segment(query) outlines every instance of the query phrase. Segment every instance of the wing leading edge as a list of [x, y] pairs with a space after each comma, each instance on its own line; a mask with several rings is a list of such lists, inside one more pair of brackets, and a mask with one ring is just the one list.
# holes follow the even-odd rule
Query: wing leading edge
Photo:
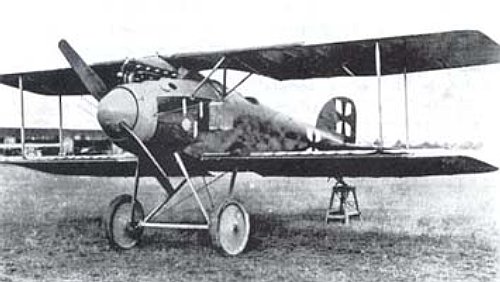
[[[194, 71], [210, 69], [223, 57], [227, 59], [224, 66], [229, 69], [247, 71], [279, 80], [301, 79], [355, 75], [364, 76], [376, 75], [375, 66], [375, 42], [380, 44], [382, 67], [382, 76], [407, 72], [415, 72], [500, 63], [500, 46], [481, 32], [470, 30], [446, 32], [362, 40], [312, 45], [289, 45], [228, 51], [181, 54], [169, 56], [147, 57], [151, 60], [163, 60], [172, 66], [181, 67]], [[24, 89], [35, 93], [51, 95], [75, 95], [88, 94], [87, 90], [71, 68], [0, 75], [0, 83], [18, 88], [18, 78], [22, 75]], [[121, 82], [116, 76], [125, 60], [120, 60], [90, 65], [110, 89]]]

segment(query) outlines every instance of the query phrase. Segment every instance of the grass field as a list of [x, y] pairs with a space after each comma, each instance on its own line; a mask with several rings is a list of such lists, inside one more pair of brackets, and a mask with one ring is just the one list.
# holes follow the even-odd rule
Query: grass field
[[[108, 179], [56, 176], [5, 166], [0, 175], [0, 281], [27, 281], [36, 280], [61, 281], [314, 281], [498, 281], [500, 236], [499, 227], [499, 173], [466, 176], [395, 179], [348, 179], [349, 184], [356, 185], [361, 206], [362, 218], [348, 226], [335, 223], [325, 224], [323, 218], [330, 191], [325, 179], [262, 178], [252, 174], [241, 174], [237, 181], [237, 195], [252, 214], [253, 233], [247, 252], [237, 257], [223, 257], [211, 247], [204, 232], [182, 231], [146, 230], [141, 245], [129, 251], [119, 252], [110, 249], [101, 227], [101, 215], [110, 201], [118, 194], [132, 192], [132, 179], [116, 178]], [[167, 216], [172, 219], [201, 219], [200, 213], [194, 210], [194, 202], [190, 199], [170, 209]], [[145, 179], [140, 198], [147, 210], [157, 201], [162, 192], [153, 179]], [[218, 200], [226, 192], [229, 179], [225, 178], [212, 188]]]

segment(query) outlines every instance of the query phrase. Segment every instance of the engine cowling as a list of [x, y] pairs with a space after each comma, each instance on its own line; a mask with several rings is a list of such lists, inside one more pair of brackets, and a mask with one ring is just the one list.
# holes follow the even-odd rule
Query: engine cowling
[[113, 89], [102, 98], [98, 106], [98, 120], [101, 126], [107, 135], [115, 141], [119, 141], [125, 137], [123, 132], [119, 125], [122, 122], [126, 123], [143, 142], [148, 141], [154, 136], [157, 125], [157, 102], [156, 97], [158, 92], [154, 83], [132, 83], [121, 85]]

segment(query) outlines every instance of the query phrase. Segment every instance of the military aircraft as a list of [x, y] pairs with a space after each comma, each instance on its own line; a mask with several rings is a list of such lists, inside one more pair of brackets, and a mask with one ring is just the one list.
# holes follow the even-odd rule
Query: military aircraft
[[[396, 150], [379, 145], [356, 145], [356, 110], [353, 101], [346, 97], [335, 97], [325, 104], [318, 117], [316, 127], [301, 123], [259, 103], [255, 98], [244, 96], [235, 90], [252, 75], [259, 75], [282, 81], [286, 80], [348, 76], [379, 76], [402, 74], [496, 63], [500, 62], [500, 46], [479, 31], [464, 30], [313, 45], [298, 44], [209, 52], [176, 54], [168, 56], [158, 55], [135, 59], [128, 59], [88, 65], [64, 39], [59, 42], [59, 48], [72, 68], [17, 73], [0, 75], [0, 83], [43, 95], [80, 95], [89, 94], [99, 101], [97, 118], [103, 130], [115, 144], [136, 155], [134, 159], [122, 159], [118, 157], [82, 158], [71, 157], [23, 158], [3, 162], [56, 174], [110, 176], [135, 176], [134, 193], [117, 196], [110, 204], [105, 220], [106, 232], [111, 245], [120, 249], [129, 249], [137, 245], [144, 228], [208, 229], [214, 245], [224, 253], [230, 255], [240, 254], [246, 247], [250, 234], [250, 218], [243, 205], [233, 197], [237, 173], [249, 171], [263, 176], [330, 177], [338, 181], [335, 187], [345, 192], [349, 186], [344, 182], [343, 177], [402, 177], [490, 172], [498, 168], [470, 157], [445, 154], [423, 155], [407, 150]], [[155, 219], [184, 185], [189, 187], [204, 217], [205, 223], [161, 222]], [[165, 192], [164, 200], [146, 214], [137, 198], [140, 179], [143, 175], [156, 177]], [[231, 177], [228, 196], [209, 212], [198, 193], [199, 189], [207, 187], [227, 172]], [[226, 82], [228, 70], [248, 73], [239, 83], [229, 88]], [[192, 178], [214, 176], [214, 180], [200, 187], [194, 187]], [[174, 187], [171, 176], [182, 176], [183, 180]], [[222, 82], [213, 80], [216, 71], [222, 72]]]

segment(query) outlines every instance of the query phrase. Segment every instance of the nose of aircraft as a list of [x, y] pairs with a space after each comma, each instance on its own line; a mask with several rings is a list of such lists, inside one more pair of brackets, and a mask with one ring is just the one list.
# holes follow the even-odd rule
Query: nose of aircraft
[[138, 118], [138, 107], [136, 99], [133, 93], [129, 90], [125, 88], [116, 88], [112, 90], [101, 99], [98, 106], [98, 111], [97, 115], [98, 121], [105, 132], [111, 137], [121, 137], [121, 129], [119, 125], [122, 121], [133, 128]]

